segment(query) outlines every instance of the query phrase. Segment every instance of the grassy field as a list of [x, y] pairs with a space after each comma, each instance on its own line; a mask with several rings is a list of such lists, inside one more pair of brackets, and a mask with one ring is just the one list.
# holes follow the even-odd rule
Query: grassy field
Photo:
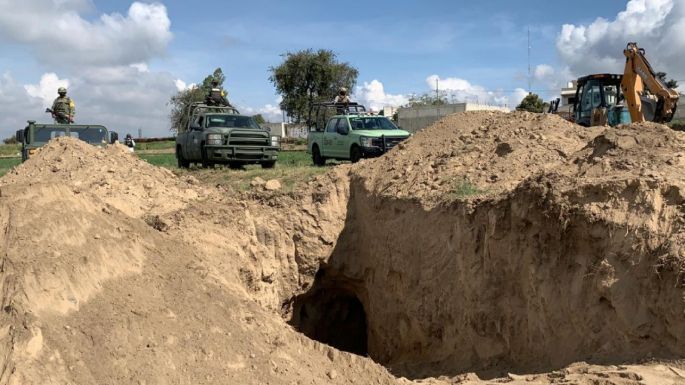
[[14, 157], [12, 158], [0, 158], [0, 176], [4, 175], [13, 167], [21, 163], [21, 157]]
[[230, 186], [239, 191], [247, 191], [250, 187], [250, 183], [254, 178], [259, 177], [265, 180], [278, 179], [281, 183], [284, 191], [291, 191], [300, 183], [306, 182], [313, 177], [326, 171], [327, 167], [314, 167], [310, 156], [303, 151], [286, 151], [281, 152], [275, 168], [271, 169], [262, 169], [260, 165], [250, 165], [238, 170], [234, 170], [227, 167], [218, 166], [214, 169], [203, 169], [195, 166], [188, 169], [180, 169], [176, 167], [176, 160], [174, 154], [138, 154], [141, 158], [152, 164], [170, 169], [180, 175], [191, 175], [208, 184]]
[[[179, 169], [173, 151], [174, 142], [155, 142], [138, 144], [136, 153], [142, 159], [154, 165], [167, 168], [179, 175], [192, 175], [201, 181], [213, 185], [218, 184], [231, 187], [240, 191], [247, 191], [250, 187], [250, 183], [254, 178], [259, 177], [265, 180], [278, 179], [282, 185], [283, 191], [291, 191], [299, 184], [307, 181], [313, 177], [326, 171], [328, 167], [314, 167], [310, 156], [303, 151], [281, 151], [275, 169], [262, 169], [260, 165], [249, 165], [241, 169], [235, 170], [222, 166], [218, 166], [214, 169], [203, 169], [195, 166], [189, 169]], [[16, 157], [19, 148], [14, 145], [0, 145], [0, 176], [4, 175], [13, 167], [21, 163], [20, 157]]]

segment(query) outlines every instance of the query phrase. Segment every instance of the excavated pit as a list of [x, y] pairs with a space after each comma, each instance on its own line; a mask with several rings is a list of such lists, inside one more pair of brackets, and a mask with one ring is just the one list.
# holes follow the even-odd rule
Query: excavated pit
[[293, 314], [291, 323], [296, 329], [310, 338], [347, 352], [363, 356], [368, 356], [367, 325], [367, 317], [362, 303], [350, 285], [342, 281], [330, 278], [324, 269], [318, 272], [313, 288], [304, 295], [296, 297], [293, 307]]
[[352, 178], [346, 223], [328, 260], [317, 275], [311, 289], [294, 299], [291, 324], [306, 336], [339, 349], [368, 357], [388, 368], [394, 375], [415, 379], [475, 372], [482, 378], [496, 378], [510, 373], [550, 372], [579, 361], [608, 365], [640, 361], [646, 358], [671, 359], [684, 356], [682, 285], [677, 289], [679, 273], [663, 269], [657, 279], [654, 267], [667, 251], [653, 238], [654, 248], [635, 250], [635, 244], [644, 244], [647, 234], [571, 212], [546, 197], [551, 191], [534, 181], [524, 184], [511, 195], [472, 206], [462, 202], [428, 209], [417, 202], [380, 197], [366, 190], [361, 180]]

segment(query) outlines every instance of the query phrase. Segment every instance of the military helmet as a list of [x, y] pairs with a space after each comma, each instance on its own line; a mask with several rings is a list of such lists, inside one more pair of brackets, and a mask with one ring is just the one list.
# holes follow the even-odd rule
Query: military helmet
[[347, 93], [347, 88], [343, 87], [342, 86], [339, 90], [339, 93], [343, 95]]
[[64, 87], [59, 87], [58, 90], [58, 94], [65, 94], [67, 93], [67, 89]]

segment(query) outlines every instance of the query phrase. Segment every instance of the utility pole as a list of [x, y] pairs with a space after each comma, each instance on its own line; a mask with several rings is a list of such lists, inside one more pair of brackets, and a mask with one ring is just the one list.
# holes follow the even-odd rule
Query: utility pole
[[528, 27], [528, 44], [527, 48], [528, 56], [528, 92], [531, 93], [532, 84], [531, 65], [531, 53], [530, 32], [530, 27]]

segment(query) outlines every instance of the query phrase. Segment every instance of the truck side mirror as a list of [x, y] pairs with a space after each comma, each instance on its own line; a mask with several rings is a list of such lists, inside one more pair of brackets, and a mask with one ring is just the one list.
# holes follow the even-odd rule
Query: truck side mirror
[[24, 130], [20, 130], [16, 131], [16, 139], [17, 143], [24, 143]]
[[118, 134], [119, 133], [111, 131], [113, 132], [110, 132], [110, 144], [113, 144], [117, 142], [119, 138]]

